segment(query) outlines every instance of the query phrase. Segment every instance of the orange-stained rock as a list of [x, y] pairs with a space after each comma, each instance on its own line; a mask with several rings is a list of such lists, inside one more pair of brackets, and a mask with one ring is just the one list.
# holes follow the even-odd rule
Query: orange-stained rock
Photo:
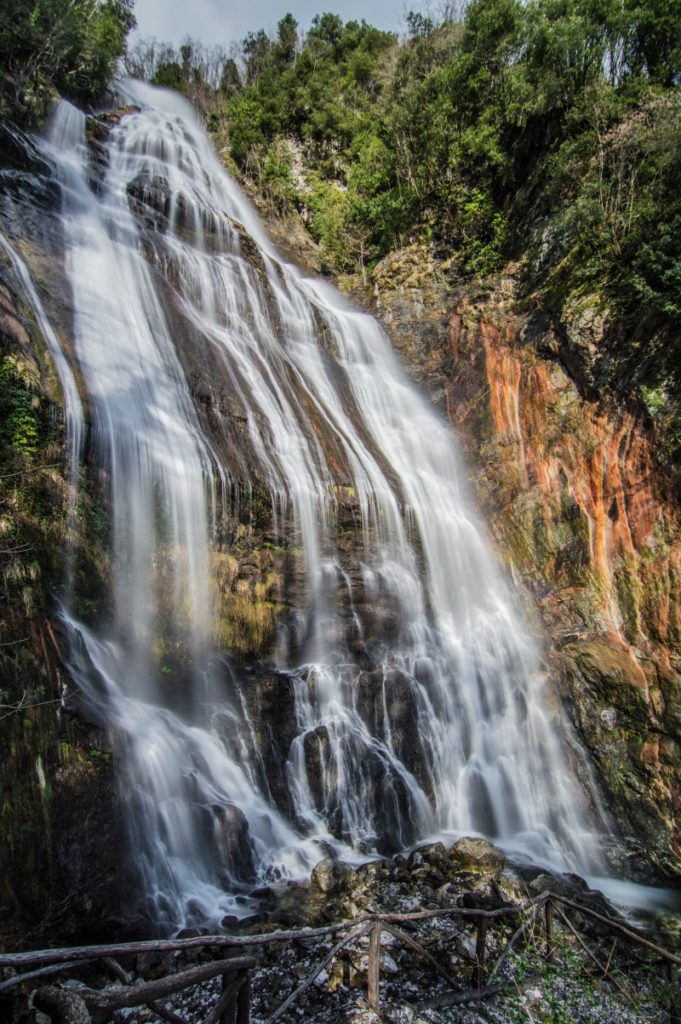
[[659, 739], [657, 738], [645, 742], [641, 750], [640, 759], [643, 764], [655, 768], [659, 766]]
[[[605, 801], [632, 842], [667, 875], [681, 875], [681, 609], [681, 509], [654, 458], [654, 439], [640, 416], [630, 410], [584, 398], [575, 383], [598, 346], [603, 317], [583, 302], [573, 324], [567, 350], [550, 330], [538, 331], [514, 301], [514, 281], [510, 276], [476, 292], [470, 289], [455, 303], [434, 274], [428, 281], [428, 323], [418, 311], [423, 292], [415, 294], [411, 314], [406, 290], [390, 291], [385, 282], [400, 259], [394, 254], [374, 279], [378, 309], [415, 379], [427, 384], [436, 403], [443, 384], [445, 410], [465, 446], [473, 488], [498, 552], [526, 593], [528, 621], [536, 623], [550, 673], [591, 756]], [[558, 355], [568, 360], [572, 352], [576, 365], [561, 365]]]

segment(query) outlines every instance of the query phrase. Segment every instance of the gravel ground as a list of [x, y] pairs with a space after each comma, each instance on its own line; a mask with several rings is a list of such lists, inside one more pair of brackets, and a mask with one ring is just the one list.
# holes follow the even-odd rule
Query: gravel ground
[[[385, 930], [381, 933], [381, 1015], [371, 1012], [366, 1003], [368, 936], [357, 938], [334, 957], [279, 1020], [284, 1024], [303, 1021], [313, 1024], [525, 1024], [679, 1024], [668, 1012], [671, 988], [660, 968], [646, 968], [640, 947], [628, 944], [592, 922], [586, 915], [571, 915], [590, 951], [609, 969], [606, 978], [556, 916], [554, 920], [555, 963], [545, 962], [545, 934], [539, 925], [530, 926], [523, 949], [516, 948], [503, 962], [494, 981], [502, 990], [484, 1000], [446, 1008], [431, 1008], [443, 994], [454, 990], [420, 955]], [[357, 869], [325, 859], [316, 867], [308, 884], [289, 883], [262, 896], [262, 914], [237, 924], [224, 925], [243, 935], [349, 920], [364, 912], [403, 914], [424, 910], [441, 910], [458, 906], [470, 909], [508, 909], [509, 913], [489, 924], [486, 942], [486, 968], [490, 972], [519, 924], [514, 908], [549, 888], [613, 918], [618, 912], [576, 876], [551, 877], [538, 869], [507, 867], [503, 854], [481, 839], [463, 839], [448, 851], [440, 842], [420, 848], [407, 857], [365, 864]], [[262, 1024], [331, 952], [337, 936], [250, 947], [259, 964], [252, 972], [252, 1022]], [[461, 992], [471, 990], [475, 947], [474, 920], [444, 915], [436, 919], [400, 922], [400, 927], [429, 952]], [[204, 1024], [220, 993], [221, 981], [217, 978], [167, 999], [164, 1004], [190, 1024]], [[157, 978], [211, 959], [205, 951], [186, 953], [147, 954], [124, 966], [144, 979]], [[110, 1024], [165, 1024], [149, 1007], [117, 1011], [109, 1017]], [[86, 983], [97, 988], [114, 983], [94, 968]], [[238, 955], [248, 955], [249, 949], [241, 947]], [[75, 988], [83, 982], [66, 981]]]
[[[497, 980], [503, 985], [503, 993], [479, 1003], [440, 1009], [418, 1009], [447, 991], [447, 986], [415, 954], [388, 935], [383, 936], [381, 963], [381, 1015], [371, 1012], [366, 1003], [367, 938], [359, 939], [340, 953], [281, 1019], [284, 1023], [304, 1020], [318, 1024], [483, 1024], [540, 1024], [670, 1024], [665, 985], [659, 978], [652, 985], [637, 968], [625, 996], [612, 981], [591, 973], [587, 958], [568, 935], [556, 929], [557, 957], [553, 967], [543, 961], [543, 949], [529, 948], [513, 956], [502, 966]], [[253, 973], [252, 1021], [261, 1024], [331, 950], [332, 942], [300, 943], [283, 948], [268, 946], [260, 966]], [[448, 922], [416, 928], [412, 933], [466, 989], [470, 983], [472, 935]], [[221, 990], [218, 978], [170, 1000], [166, 1004], [192, 1024], [202, 1023]], [[120, 1011], [111, 1018], [117, 1024], [163, 1024], [162, 1020], [149, 1009]], [[501, 951], [495, 936], [489, 936], [488, 953], [491, 963]]]

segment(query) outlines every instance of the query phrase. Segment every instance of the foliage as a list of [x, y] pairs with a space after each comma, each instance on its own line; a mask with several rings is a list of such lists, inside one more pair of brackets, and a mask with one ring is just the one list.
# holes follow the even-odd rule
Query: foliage
[[[278, 215], [303, 215], [330, 273], [363, 273], [395, 247], [418, 238], [428, 240], [464, 276], [481, 276], [499, 270], [507, 259], [524, 259], [535, 268], [527, 284], [557, 322], [574, 293], [595, 295], [610, 317], [597, 366], [599, 382], [621, 396], [663, 396], [646, 404], [673, 448], [680, 434], [681, 354], [681, 200], [677, 184], [681, 177], [681, 0], [469, 0], [467, 5], [451, 3], [407, 13], [404, 38], [330, 13], [319, 14], [304, 35], [291, 14], [284, 15], [273, 32], [255, 31], [230, 49], [186, 39], [179, 48], [151, 40], [134, 44], [124, 63], [129, 73], [184, 92], [200, 107], [215, 138]], [[11, 0], [0, 8], [0, 61], [4, 107], [36, 110], [54, 88], [86, 105], [100, 96], [132, 22], [131, 0]], [[539, 223], [556, 241], [538, 269], [527, 242]]]
[[399, 239], [405, 220], [404, 213], [410, 198], [398, 190], [390, 144], [379, 123], [383, 85], [384, 58], [397, 46], [395, 37], [361, 22], [344, 22], [334, 14], [317, 16], [301, 46], [295, 25], [289, 14], [278, 24], [277, 39], [267, 46], [261, 35], [245, 39], [243, 88], [228, 103], [229, 145], [233, 157], [268, 193], [272, 179], [272, 153], [281, 153], [283, 140], [293, 138], [303, 149], [305, 167], [311, 171], [305, 190], [288, 179], [286, 198], [289, 203], [307, 211], [310, 230], [321, 245], [330, 269], [349, 270], [388, 248]]
[[278, 138], [271, 143], [266, 152], [263, 163], [261, 178], [265, 192], [271, 204], [275, 210], [282, 213], [287, 211], [297, 200], [297, 192], [292, 175], [293, 165], [293, 154], [290, 146], [284, 139]]
[[14, 360], [8, 357], [0, 361], [0, 441], [4, 462], [10, 453], [26, 457], [36, 454], [39, 439], [40, 425], [31, 393]]
[[571, 246], [561, 270], [573, 285], [603, 294], [616, 317], [613, 328], [606, 337], [601, 358], [603, 380], [623, 395], [636, 391], [661, 429], [665, 446], [672, 455], [681, 448], [681, 370], [679, 334], [681, 315], [681, 199], [677, 184], [681, 174], [681, 95], [678, 89], [664, 90], [650, 82], [638, 83], [634, 98], [617, 96], [602, 86], [592, 92], [582, 120], [582, 131], [559, 147], [551, 169], [552, 188], [556, 189], [557, 220]]
[[[676, 183], [681, 179], [680, 88], [681, 0], [472, 0], [456, 14], [450, 4], [439, 17], [409, 11], [404, 39], [331, 14], [320, 14], [302, 39], [290, 15], [281, 21], [275, 34], [253, 33], [246, 38], [231, 70], [229, 94], [215, 101], [225, 111], [230, 155], [279, 214], [299, 210], [320, 245], [327, 268], [338, 273], [365, 270], [397, 245], [421, 237], [455, 260], [460, 274], [480, 276], [499, 270], [506, 260], [527, 256], [528, 236], [540, 222], [559, 240], [542, 266], [539, 291], [556, 320], [573, 293], [594, 294], [609, 313], [609, 326], [598, 360], [598, 380], [621, 396], [655, 394], [663, 397], [647, 406], [673, 449], [681, 432], [678, 414], [681, 386], [681, 201]], [[527, 283], [536, 294], [537, 276]]]
[[135, 23], [132, 11], [132, 0], [4, 0], [0, 8], [0, 110], [18, 119], [28, 120], [41, 115], [54, 92], [85, 105], [96, 103], [103, 95], [125, 46], [126, 36]]

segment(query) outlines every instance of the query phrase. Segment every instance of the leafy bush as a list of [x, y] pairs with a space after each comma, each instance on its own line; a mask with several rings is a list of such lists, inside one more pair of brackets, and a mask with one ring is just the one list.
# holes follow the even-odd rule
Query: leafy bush
[[55, 92], [86, 106], [97, 102], [103, 95], [125, 46], [126, 36], [135, 23], [132, 11], [132, 0], [5, 0], [0, 10], [0, 108], [17, 119], [28, 120], [40, 116]]
[[40, 432], [40, 426], [30, 390], [13, 359], [5, 357], [0, 364], [0, 442], [3, 462], [10, 460], [12, 456], [31, 457], [37, 452]]

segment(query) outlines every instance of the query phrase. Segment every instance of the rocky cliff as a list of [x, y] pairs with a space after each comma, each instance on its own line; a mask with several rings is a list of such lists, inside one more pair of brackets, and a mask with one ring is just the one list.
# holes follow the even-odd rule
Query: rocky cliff
[[[113, 905], [112, 892], [124, 889], [126, 838], [111, 768], [110, 737], [78, 709], [66, 665], [58, 615], [68, 560], [71, 556], [86, 603], [97, 593], [107, 566], [101, 543], [101, 511], [84, 492], [76, 531], [67, 516], [69, 482], [64, 477], [64, 440], [58, 383], [36, 319], [3, 252], [0, 262], [0, 372], [2, 376], [2, 435], [0, 487], [0, 619], [0, 741], [4, 754], [0, 768], [0, 866], [1, 946], [36, 942], [48, 935], [96, 934]], [[38, 255], [27, 247], [23, 254], [31, 263]]]
[[681, 545], [679, 506], [674, 490], [654, 458], [654, 438], [641, 414], [581, 393], [577, 386], [602, 335], [603, 321], [592, 300], [582, 299], [557, 328], [539, 327], [528, 302], [521, 302], [515, 268], [481, 286], [452, 285], [449, 267], [423, 247], [415, 246], [387, 258], [374, 270], [372, 299], [411, 372], [450, 419], [464, 445], [477, 500], [499, 552], [525, 596], [527, 617], [534, 620], [545, 650], [545, 664], [592, 759], [603, 800], [625, 836], [630, 854], [629, 870], [640, 871], [648, 860], [662, 876], [677, 876], [681, 869], [679, 818], [681, 811], [681, 600], [679, 596]]
[[[681, 701], [681, 608], [677, 585], [681, 555], [679, 507], [656, 464], [648, 428], [640, 417], [577, 390], [603, 325], [592, 303], [585, 299], [558, 330], [539, 327], [530, 307], [521, 302], [514, 269], [482, 286], [459, 283], [451, 266], [417, 244], [385, 259], [358, 295], [385, 323], [410, 373], [453, 423], [465, 447], [473, 489], [501, 559], [515, 577], [545, 654], [545, 668], [596, 768], [594, 794], [624, 833], [630, 874], [674, 878], [681, 872], [681, 845], [678, 841]], [[0, 854], [8, 943], [35, 926], [64, 937], [121, 933], [118, 909], [135, 889], [125, 865], [126, 831], [113, 778], [110, 738], [68, 697], [57, 613], [67, 554], [71, 551], [84, 622], [104, 608], [110, 527], [96, 477], [83, 468], [77, 537], [69, 531], [58, 386], [36, 322], [7, 260], [0, 259], [0, 341], [7, 407], [2, 466], [3, 594], [1, 737], [10, 755], [2, 768], [2, 825], [8, 840]], [[278, 626], [291, 614], [300, 577], [300, 553], [286, 545], [286, 529], [274, 529], [269, 493], [256, 479], [225, 516], [213, 567], [219, 606], [219, 646], [229, 649], [259, 682], [246, 692], [258, 746], [269, 751], [269, 784], [277, 806], [287, 809], [285, 763], [293, 728], [290, 679], [265, 664], [276, 648]], [[59, 268], [59, 241], [46, 220], [44, 248], [21, 250], [68, 346], [68, 320]], [[240, 414], [206, 360], [184, 367], [208, 433], [219, 437], [222, 422], [238, 423]], [[348, 551], [358, 544], [357, 496], [338, 483], [340, 549]], [[395, 678], [395, 713], [407, 749], [416, 749], [413, 716]], [[181, 689], [181, 658], [160, 644], [161, 671]], [[361, 673], [359, 698], [371, 710], [376, 681], [369, 670]], [[30, 198], [13, 199], [2, 212], [15, 219], [31, 208]], [[323, 756], [325, 736], [305, 748], [312, 770]], [[304, 259], [314, 267], [315, 251], [305, 244]], [[574, 750], [575, 770], [590, 774]]]

